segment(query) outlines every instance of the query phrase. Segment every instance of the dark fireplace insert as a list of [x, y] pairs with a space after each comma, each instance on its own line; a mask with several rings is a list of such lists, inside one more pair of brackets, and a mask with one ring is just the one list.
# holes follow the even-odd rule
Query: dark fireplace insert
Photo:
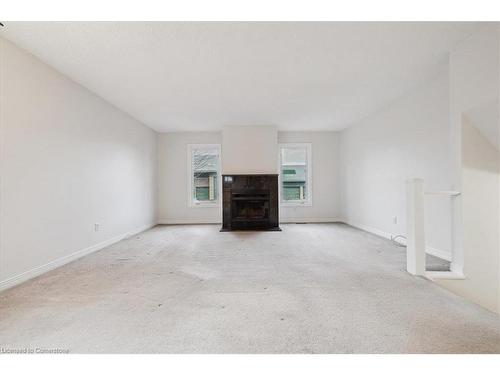
[[223, 222], [222, 231], [241, 230], [280, 230], [278, 219], [278, 175], [270, 174], [258, 174], [247, 175], [237, 174], [235, 175], [223, 175]]

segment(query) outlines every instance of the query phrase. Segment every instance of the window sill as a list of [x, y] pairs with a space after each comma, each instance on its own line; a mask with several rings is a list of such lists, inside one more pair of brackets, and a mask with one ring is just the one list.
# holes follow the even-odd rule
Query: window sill
[[312, 202], [308, 201], [296, 201], [292, 202], [280, 202], [280, 206], [285, 207], [310, 207], [312, 206]]
[[219, 202], [211, 203], [200, 203], [190, 202], [189, 207], [194, 208], [220, 208], [221, 206]]

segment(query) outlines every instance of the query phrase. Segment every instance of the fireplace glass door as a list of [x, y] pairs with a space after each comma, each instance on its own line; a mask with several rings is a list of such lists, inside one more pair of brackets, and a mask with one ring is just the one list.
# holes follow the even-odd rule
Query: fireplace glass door
[[259, 221], [268, 220], [269, 216], [269, 200], [235, 200], [233, 216], [233, 220], [238, 221]]

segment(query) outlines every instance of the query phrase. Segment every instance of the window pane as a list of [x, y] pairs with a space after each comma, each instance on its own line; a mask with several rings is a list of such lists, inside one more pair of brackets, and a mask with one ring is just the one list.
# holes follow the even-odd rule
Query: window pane
[[306, 164], [307, 156], [307, 152], [306, 148], [283, 148], [282, 151], [282, 161], [283, 165], [304, 165]]
[[306, 200], [308, 195], [307, 186], [307, 147], [286, 147], [286, 146], [281, 149], [281, 165], [282, 187], [282, 199], [285, 201], [293, 201]]
[[216, 201], [218, 196], [217, 188], [218, 184], [217, 180], [219, 160], [219, 152], [217, 148], [208, 148], [205, 147], [201, 148], [195, 148], [192, 152], [192, 163], [193, 179], [192, 183], [193, 189], [193, 200], [198, 201]]

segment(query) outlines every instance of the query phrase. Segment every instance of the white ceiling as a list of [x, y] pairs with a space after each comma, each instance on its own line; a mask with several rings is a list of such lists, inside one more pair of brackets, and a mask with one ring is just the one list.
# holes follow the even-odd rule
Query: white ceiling
[[445, 61], [449, 50], [478, 27], [478, 23], [440, 22], [435, 23], [267, 22], [6, 22], [0, 33], [68, 76], [157, 131], [182, 131], [217, 130], [226, 125], [276, 125], [282, 130], [334, 130], [341, 129], [366, 116], [418, 84], [430, 78]]

